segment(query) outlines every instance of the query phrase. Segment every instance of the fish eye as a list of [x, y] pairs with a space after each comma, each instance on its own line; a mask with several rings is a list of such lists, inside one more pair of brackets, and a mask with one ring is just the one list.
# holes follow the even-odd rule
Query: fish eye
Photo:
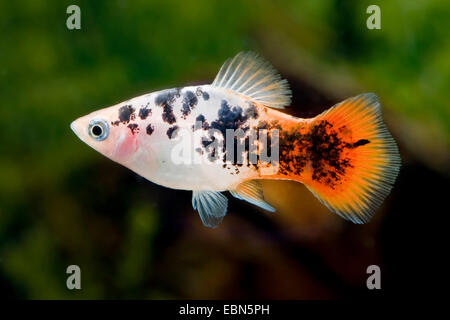
[[109, 131], [109, 128], [107, 122], [103, 120], [99, 119], [93, 119], [89, 124], [89, 129], [88, 127], [89, 134], [92, 138], [98, 141], [102, 141], [106, 139], [108, 135]]

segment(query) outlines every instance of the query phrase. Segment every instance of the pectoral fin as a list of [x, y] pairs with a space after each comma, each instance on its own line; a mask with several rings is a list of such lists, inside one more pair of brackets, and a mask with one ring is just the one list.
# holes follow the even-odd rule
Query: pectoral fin
[[226, 197], [219, 192], [213, 191], [193, 191], [192, 204], [193, 208], [197, 210], [199, 214], [203, 224], [208, 227], [215, 228], [221, 223], [223, 219], [226, 214], [228, 201]]
[[260, 183], [256, 180], [250, 180], [240, 184], [233, 190], [229, 190], [232, 195], [240, 200], [244, 200], [271, 212], [275, 212], [277, 210], [264, 201], [263, 191]]

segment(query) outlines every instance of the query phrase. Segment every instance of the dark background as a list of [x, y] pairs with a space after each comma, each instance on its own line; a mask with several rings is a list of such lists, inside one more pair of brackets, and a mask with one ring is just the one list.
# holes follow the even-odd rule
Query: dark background
[[[427, 288], [432, 284], [439, 284], [446, 274], [438, 228], [448, 214], [450, 111], [448, 96], [450, 81], [450, 4], [446, 1], [264, 1], [28, 1], [0, 1], [0, 294], [8, 298], [31, 299], [180, 299], [310, 299], [419, 296], [437, 294]], [[375, 92], [382, 102], [384, 119], [399, 145], [403, 165], [394, 189], [370, 223], [363, 225], [354, 225], [329, 212], [303, 185], [291, 182], [264, 181], [265, 198], [278, 210], [274, 215], [264, 212], [251, 205], [230, 197], [228, 215], [218, 229], [205, 228], [191, 206], [191, 192], [171, 190], [154, 184], [102, 156], [82, 143], [70, 130], [69, 124], [77, 117], [141, 94], [166, 88], [211, 82], [225, 59], [245, 50], [253, 50], [267, 58], [292, 85], [294, 99], [288, 113], [306, 118], [314, 116], [343, 99], [364, 92]], [[72, 264], [80, 265], [82, 274], [82, 291], [69, 291], [66, 287], [66, 267]], [[366, 288], [366, 267], [372, 264], [380, 265], [382, 290], [375, 293]], [[81, 30], [68, 30], [66, 9], [72, 3], [81, 7]], [[381, 30], [368, 30], [366, 9], [372, 3], [381, 7]]]

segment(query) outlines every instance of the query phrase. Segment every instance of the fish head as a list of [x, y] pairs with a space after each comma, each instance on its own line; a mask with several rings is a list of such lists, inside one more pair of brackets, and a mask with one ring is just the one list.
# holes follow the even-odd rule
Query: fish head
[[137, 149], [137, 136], [132, 129], [133, 110], [130, 105], [128, 112], [123, 110], [123, 104], [102, 109], [81, 117], [77, 119], [70, 124], [70, 128], [78, 137], [78, 138], [97, 151], [116, 162], [126, 165], [132, 160], [133, 155]]

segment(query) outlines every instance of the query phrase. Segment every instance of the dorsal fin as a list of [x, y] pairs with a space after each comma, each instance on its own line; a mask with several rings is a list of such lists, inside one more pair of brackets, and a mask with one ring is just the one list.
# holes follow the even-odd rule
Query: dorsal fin
[[280, 76], [274, 68], [264, 59], [255, 53], [251, 52], [240, 52], [233, 58], [228, 60], [224, 63], [211, 86], [224, 88], [232, 90], [240, 94], [247, 96], [260, 103], [268, 107], [281, 109], [290, 104], [291, 98], [291, 92], [287, 80], [282, 80]]

